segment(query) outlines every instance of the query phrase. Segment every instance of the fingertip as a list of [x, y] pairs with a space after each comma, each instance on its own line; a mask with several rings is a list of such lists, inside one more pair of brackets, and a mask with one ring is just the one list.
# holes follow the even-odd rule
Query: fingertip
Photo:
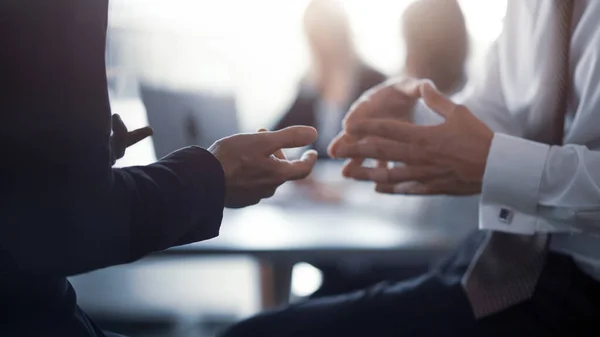
[[427, 100], [433, 94], [437, 91], [432, 81], [428, 80], [424, 80], [422, 84], [419, 87], [419, 89], [423, 98]]
[[286, 180], [300, 180], [305, 178], [309, 176], [317, 161], [318, 155], [316, 151], [310, 150], [304, 153], [300, 159], [288, 163], [291, 164], [287, 168], [289, 174]]
[[343, 131], [331, 142], [331, 143], [328, 148], [328, 153], [330, 157], [335, 159], [339, 158], [343, 158], [342, 154], [339, 149], [342, 149], [353, 142], [353, 138], [347, 133]]
[[313, 149], [305, 151], [301, 157], [301, 160], [308, 161], [317, 160], [318, 158], [318, 152], [315, 150], [311, 150]]
[[420, 91], [420, 88], [423, 83], [430, 80], [424, 79], [406, 78], [402, 78], [399, 80], [395, 80], [391, 82], [391, 86], [395, 91], [399, 92], [412, 98], [418, 98], [422, 95]]
[[440, 92], [437, 89], [431, 81], [424, 83], [420, 86], [421, 94], [423, 98], [426, 105], [435, 112], [445, 118], [454, 111], [455, 105], [450, 99]]
[[334, 159], [336, 158], [337, 144], [334, 142], [333, 142], [328, 146], [327, 153], [329, 157]]
[[342, 169], [342, 175], [346, 178], [351, 178], [353, 174], [357, 167], [361, 167], [364, 163], [364, 159], [363, 159], [354, 158], [346, 160], [346, 161], [343, 168]]
[[351, 176], [352, 171], [352, 167], [351, 167], [347, 165], [343, 167], [342, 172], [342, 176], [345, 178], [350, 178]]
[[292, 129], [298, 133], [301, 138], [302, 138], [303, 142], [311, 144], [315, 142], [316, 141], [318, 137], [318, 133], [317, 129], [311, 126], [308, 126], [301, 125], [297, 126], [293, 126], [286, 129]]
[[339, 144], [342, 140], [344, 136], [343, 137], [343, 132], [342, 132], [333, 139], [328, 146], [327, 150], [327, 154], [332, 158], [335, 158], [337, 149], [339, 146]]
[[433, 80], [426, 78], [421, 80], [421, 85], [426, 85], [430, 87], [431, 87], [432, 90], [438, 91], [436, 84], [433, 81]]
[[296, 127], [305, 131], [302, 132], [306, 132], [308, 134], [313, 134], [315, 137], [318, 136], [318, 132], [316, 128], [311, 126], [301, 125]]

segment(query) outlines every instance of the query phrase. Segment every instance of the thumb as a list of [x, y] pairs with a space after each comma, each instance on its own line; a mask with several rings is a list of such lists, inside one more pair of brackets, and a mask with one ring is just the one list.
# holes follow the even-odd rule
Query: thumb
[[447, 118], [453, 113], [457, 106], [457, 105], [448, 98], [438, 91], [431, 82], [427, 82], [420, 86], [420, 91], [426, 105], [431, 109], [442, 117]]
[[391, 80], [390, 83], [392, 88], [397, 91], [402, 93], [407, 96], [415, 99], [421, 97], [420, 87], [425, 83], [431, 82], [429, 80], [423, 79], [403, 78], [399, 80]]
[[300, 159], [287, 162], [280, 163], [287, 166], [283, 171], [285, 175], [285, 181], [294, 180], [300, 180], [305, 178], [310, 175], [311, 172], [318, 159], [318, 153], [313, 150], [308, 150], [302, 155]]

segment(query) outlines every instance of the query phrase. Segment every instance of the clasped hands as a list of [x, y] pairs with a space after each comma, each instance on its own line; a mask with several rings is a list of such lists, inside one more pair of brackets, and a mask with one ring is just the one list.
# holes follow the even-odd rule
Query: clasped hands
[[[348, 178], [375, 182], [377, 192], [392, 194], [423, 195], [468, 195], [480, 193], [488, 155], [494, 133], [464, 106], [456, 104], [442, 94], [427, 80], [406, 79], [391, 80], [375, 87], [362, 95], [360, 99], [353, 104], [344, 121], [343, 130], [328, 148], [331, 157], [349, 159], [343, 170], [343, 175]], [[421, 126], [412, 124], [410, 114], [419, 98], [432, 110], [446, 120], [441, 124], [429, 126]], [[363, 166], [364, 159], [376, 159], [378, 164], [373, 167]]]

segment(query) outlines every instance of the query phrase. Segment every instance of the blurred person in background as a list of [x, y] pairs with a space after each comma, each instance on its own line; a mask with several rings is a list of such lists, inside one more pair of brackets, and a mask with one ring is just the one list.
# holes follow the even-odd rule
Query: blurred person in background
[[319, 133], [319, 138], [314, 145], [319, 154], [319, 158], [327, 159], [327, 147], [331, 141], [341, 129], [341, 122], [351, 103], [358, 98], [361, 93], [384, 81], [386, 77], [362, 61], [356, 51], [347, 15], [344, 8], [343, 2], [336, 0], [311, 0], [305, 11], [303, 21], [305, 35], [308, 42], [311, 59], [310, 69], [299, 85], [299, 91], [290, 108], [276, 124], [275, 129], [280, 129], [293, 125], [305, 125], [315, 127]]
[[461, 89], [466, 81], [466, 64], [469, 53], [469, 37], [466, 26], [465, 19], [459, 4], [456, 0], [417, 0], [408, 6], [402, 16], [402, 38], [406, 54], [402, 76], [417, 78], [426, 78], [431, 80], [442, 93], [453, 94]]
[[[327, 146], [341, 129], [341, 122], [350, 105], [362, 93], [385, 80], [386, 76], [369, 66], [361, 60], [355, 48], [348, 18], [342, 3], [336, 0], [311, 0], [306, 8], [303, 23], [311, 57], [311, 65], [308, 73], [301, 81], [298, 94], [290, 107], [276, 125], [274, 129], [281, 129], [293, 125], [306, 125], [315, 127], [319, 133], [319, 140], [314, 144], [320, 158], [327, 159]], [[468, 55], [468, 35], [463, 14], [456, 0], [420, 0], [411, 4], [402, 16], [402, 40], [407, 54], [401, 73], [410, 77], [431, 79], [442, 92], [451, 94], [461, 89], [466, 80], [465, 67]]]
[[308, 151], [300, 160], [289, 161], [278, 155], [281, 148], [308, 146], [318, 138], [314, 128], [304, 126], [292, 127], [278, 131], [236, 135], [218, 141], [207, 150], [194, 146], [183, 148], [148, 166], [113, 168], [115, 161], [124, 155], [126, 148], [151, 134], [148, 127], [129, 132], [118, 116], [111, 116], [107, 87], [105, 52], [108, 0], [84, 2], [78, 0], [44, 1], [7, 0], [0, 3], [0, 137], [1, 142], [0, 187], [0, 336], [71, 337], [106, 336], [78, 306], [75, 292], [66, 277], [110, 266], [132, 262], [154, 252], [180, 245], [212, 238], [218, 236], [224, 207], [238, 208], [252, 205], [271, 196], [280, 185], [289, 180], [302, 179], [309, 174], [317, 158], [316, 153]]

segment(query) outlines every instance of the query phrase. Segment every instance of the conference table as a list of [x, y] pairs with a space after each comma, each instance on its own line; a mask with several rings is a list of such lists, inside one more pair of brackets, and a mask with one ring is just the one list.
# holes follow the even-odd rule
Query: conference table
[[[173, 248], [151, 255], [148, 259], [191, 258], [228, 255], [251, 256], [258, 260], [261, 266], [262, 307], [269, 308], [289, 301], [292, 268], [296, 263], [315, 260], [324, 261], [392, 261], [399, 265], [413, 266], [431, 263], [456, 246], [459, 236], [421, 221], [418, 198], [386, 196], [374, 193], [372, 184], [346, 180], [341, 177], [341, 162], [327, 160], [317, 164], [311, 178], [312, 184], [288, 183], [282, 186], [273, 198], [266, 200], [255, 206], [237, 210], [225, 209], [219, 237], [214, 239]], [[127, 156], [119, 164], [123, 166], [148, 163], [153, 160], [151, 140], [128, 150]], [[143, 116], [132, 116], [132, 106], [127, 106], [128, 114], [121, 114], [126, 124], [136, 127], [144, 124]]]
[[339, 175], [340, 163], [325, 162], [317, 164], [314, 175], [322, 180], [321, 184], [344, 191], [342, 197], [333, 201], [314, 200], [301, 184], [289, 183], [283, 186], [273, 198], [262, 202], [258, 205], [238, 210], [225, 209], [220, 235], [212, 240], [172, 248], [156, 254], [151, 258], [193, 258], [222, 255], [239, 255], [252, 256], [260, 262], [262, 308], [270, 308], [289, 301], [292, 270], [295, 263], [313, 261], [352, 261], [356, 263], [373, 261], [388, 262], [401, 266], [423, 266], [433, 262], [454, 247], [457, 243], [455, 238], [438, 228], [427, 228], [427, 224], [417, 223], [418, 216], [412, 216], [413, 207], [418, 206], [405, 201], [404, 206], [392, 197], [377, 195], [367, 183], [349, 182], [337, 185], [330, 182], [336, 178], [326, 176], [335, 172]]

